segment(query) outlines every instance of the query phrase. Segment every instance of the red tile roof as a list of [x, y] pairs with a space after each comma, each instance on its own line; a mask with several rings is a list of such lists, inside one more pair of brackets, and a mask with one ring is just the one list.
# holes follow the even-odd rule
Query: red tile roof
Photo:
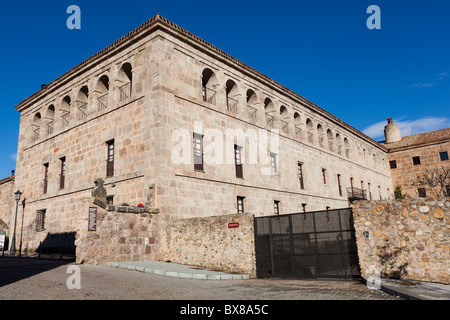
[[443, 129], [429, 132], [428, 132], [407, 136], [404, 137], [399, 141], [387, 144], [384, 145], [391, 150], [390, 151], [397, 149], [408, 148], [421, 145], [440, 142], [450, 141], [450, 128]]

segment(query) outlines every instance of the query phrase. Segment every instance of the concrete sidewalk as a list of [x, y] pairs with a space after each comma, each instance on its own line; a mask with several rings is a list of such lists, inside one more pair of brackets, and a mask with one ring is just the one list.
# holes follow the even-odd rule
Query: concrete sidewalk
[[243, 280], [250, 279], [250, 275], [246, 274], [238, 274], [230, 273], [208, 269], [206, 268], [196, 267], [172, 263], [156, 261], [136, 261], [134, 262], [107, 262], [107, 266], [137, 271], [169, 277], [173, 277], [187, 279], [210, 280]]
[[381, 279], [381, 290], [389, 294], [397, 296], [407, 300], [450, 300], [450, 285], [448, 285], [437, 283], [422, 282], [418, 281], [403, 280], [385, 279]]

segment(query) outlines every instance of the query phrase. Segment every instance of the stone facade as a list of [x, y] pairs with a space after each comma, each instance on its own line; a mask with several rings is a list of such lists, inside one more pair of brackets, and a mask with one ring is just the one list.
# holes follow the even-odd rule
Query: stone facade
[[[97, 208], [97, 227], [95, 231], [90, 231], [85, 228], [80, 228], [76, 235], [75, 246], [76, 244], [76, 262], [91, 265], [104, 265], [108, 262], [158, 260], [159, 258], [158, 215], [159, 210], [155, 209], [124, 206], [107, 206], [106, 209], [93, 205], [91, 206]], [[86, 213], [86, 221], [88, 216]]]
[[378, 275], [382, 277], [445, 283], [450, 285], [450, 270], [449, 266], [450, 256], [450, 198], [438, 199], [426, 199], [408, 198], [401, 201], [354, 201], [353, 207], [357, 244], [362, 276], [366, 279]]
[[235, 214], [201, 218], [195, 218], [175, 220], [164, 227], [161, 236], [161, 260], [177, 263], [209, 268], [231, 272], [248, 274], [256, 278], [256, 269], [253, 214]]
[[[6, 229], [10, 224], [10, 216], [11, 210], [14, 206], [15, 208], [14, 192], [18, 190], [14, 190], [14, 181], [15, 177], [13, 173], [11, 176], [0, 180], [0, 219], [3, 223], [0, 222], [0, 230]], [[21, 203], [18, 204], [21, 205]]]
[[[450, 169], [450, 162], [449, 158], [450, 152], [450, 128], [404, 137], [400, 140], [386, 145], [389, 150], [388, 159], [391, 163], [391, 175], [394, 187], [400, 185], [404, 194], [411, 197], [421, 196], [425, 197], [429, 196], [433, 197], [437, 196], [430, 186], [413, 184], [417, 178], [417, 174], [422, 174], [428, 170]], [[450, 190], [450, 175], [447, 179], [446, 187]], [[419, 188], [425, 189], [425, 194], [419, 194]], [[413, 158], [417, 159], [415, 163]]]
[[[48, 235], [69, 232], [84, 233], [87, 229], [86, 215], [95, 179], [103, 178], [107, 196], [117, 205], [127, 204], [133, 206], [141, 204], [160, 208], [159, 229], [164, 223], [183, 218], [228, 215], [238, 212], [237, 198], [242, 199], [243, 211], [259, 216], [274, 214], [274, 204], [279, 214], [349, 206], [347, 187], [366, 189], [371, 198], [390, 198], [393, 189], [387, 164], [387, 149], [328, 112], [222, 51], [158, 15], [55, 80], [16, 106], [20, 114], [20, 123], [15, 188], [22, 190], [27, 201], [24, 217], [24, 247], [35, 250]], [[192, 138], [195, 133], [203, 135], [203, 169], [195, 170]], [[242, 147], [242, 177], [237, 177], [235, 145]], [[208, 158], [208, 153], [217, 156], [212, 160]], [[179, 162], [180, 153], [185, 161]], [[302, 183], [299, 175], [301, 165]]]

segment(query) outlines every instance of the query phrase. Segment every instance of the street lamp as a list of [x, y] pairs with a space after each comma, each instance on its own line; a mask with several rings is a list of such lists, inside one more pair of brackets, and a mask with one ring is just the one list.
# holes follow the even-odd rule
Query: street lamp
[[17, 217], [18, 207], [18, 203], [20, 200], [22, 194], [23, 193], [19, 190], [14, 193], [15, 197], [16, 205], [15, 219], [14, 226], [14, 231], [11, 245], [10, 249], [12, 252], [14, 256], [15, 254], [15, 243], [16, 229]]

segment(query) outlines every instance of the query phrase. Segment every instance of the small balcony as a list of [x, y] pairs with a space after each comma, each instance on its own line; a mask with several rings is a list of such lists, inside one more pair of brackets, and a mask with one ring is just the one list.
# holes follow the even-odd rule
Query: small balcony
[[347, 196], [349, 200], [349, 201], [360, 200], [367, 200], [367, 194], [366, 190], [356, 188], [352, 187], [348, 187], [350, 188], [347, 188]]

